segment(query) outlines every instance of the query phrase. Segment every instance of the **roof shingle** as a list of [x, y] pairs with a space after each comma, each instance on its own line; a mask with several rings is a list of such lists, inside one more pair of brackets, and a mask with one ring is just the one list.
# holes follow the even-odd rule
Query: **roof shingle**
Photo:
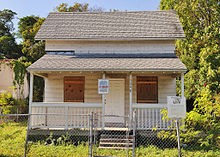
[[68, 12], [54, 12], [49, 14], [44, 23], [35, 37], [35, 39], [43, 40], [50, 39], [104, 39], [109, 40], [132, 39], [150, 39], [167, 38], [171, 39], [182, 38], [184, 37], [184, 33], [181, 24], [177, 15], [174, 11], [140, 11], [138, 12], [103, 12], [99, 13], [91, 12], [78, 13]]
[[45, 55], [30, 66], [28, 67], [28, 71], [184, 71], [187, 69], [186, 68], [183, 64], [179, 59], [180, 58], [78, 58], [73, 56], [57, 55], [49, 55], [47, 54]]

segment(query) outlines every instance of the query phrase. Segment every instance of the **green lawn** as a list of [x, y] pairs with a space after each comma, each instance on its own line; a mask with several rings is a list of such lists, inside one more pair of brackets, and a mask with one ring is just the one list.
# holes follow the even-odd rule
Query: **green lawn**
[[[26, 132], [26, 125], [21, 123], [9, 123], [5, 124], [0, 124], [0, 157], [19, 157], [23, 156], [24, 152], [24, 147]], [[46, 157], [88, 157], [88, 144], [82, 144], [78, 146], [68, 145], [69, 146], [61, 145], [57, 146], [51, 145], [45, 145], [39, 142], [30, 144], [29, 145], [28, 156], [33, 157], [39, 157], [37, 156]], [[140, 147], [136, 149], [136, 157], [144, 157], [148, 156], [153, 157], [177, 157], [177, 153], [178, 153], [176, 149], [160, 149], [153, 146], [147, 147]], [[216, 151], [207, 151], [209, 152], [201, 151], [187, 151], [183, 150], [183, 156], [190, 157], [220, 157], [220, 150]], [[94, 148], [95, 155], [103, 155], [123, 157], [127, 154], [126, 150], [114, 150], [102, 149]], [[131, 156], [131, 150], [127, 153]]]

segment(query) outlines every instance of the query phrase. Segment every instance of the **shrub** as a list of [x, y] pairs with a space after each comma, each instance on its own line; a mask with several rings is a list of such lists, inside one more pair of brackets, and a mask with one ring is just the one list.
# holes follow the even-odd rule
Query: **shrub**
[[11, 94], [12, 93], [7, 92], [3, 92], [1, 93], [0, 94], [0, 100], [1, 112], [4, 114], [14, 113], [14, 111], [16, 111], [14, 104], [14, 100]]
[[28, 102], [27, 99], [15, 99], [13, 98], [11, 93], [7, 92], [4, 92], [0, 93], [0, 112], [3, 114], [14, 114], [18, 112], [21, 113], [27, 113]]

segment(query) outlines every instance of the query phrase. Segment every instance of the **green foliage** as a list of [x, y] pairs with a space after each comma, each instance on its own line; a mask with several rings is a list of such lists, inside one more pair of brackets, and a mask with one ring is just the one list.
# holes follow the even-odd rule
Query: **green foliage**
[[160, 7], [163, 10], [174, 9], [178, 14], [187, 38], [176, 41], [176, 50], [177, 54], [185, 65], [186, 65], [189, 71], [185, 74], [185, 95], [187, 99], [194, 100], [194, 109], [188, 113], [185, 122], [185, 133], [183, 130], [182, 134], [185, 143], [195, 141], [200, 145], [208, 147], [215, 146], [219, 147], [220, 113], [220, 105], [219, 101], [220, 93], [220, 31], [219, 23], [220, 15], [220, 4], [218, 0], [212, 0], [208, 1], [202, 0], [161, 0]]
[[25, 77], [26, 73], [26, 68], [31, 64], [28, 62], [23, 62], [22, 59], [18, 59], [20, 60], [14, 60], [10, 63], [13, 65], [14, 75], [14, 79], [13, 83], [15, 88], [16, 88], [18, 96], [17, 94], [17, 97], [19, 99], [23, 99], [23, 94], [24, 80], [26, 76]]
[[72, 6], [70, 4], [70, 6], [66, 3], [62, 3], [58, 6], [56, 7], [56, 11], [61, 12], [103, 12], [104, 9], [100, 7], [94, 7], [90, 8], [88, 3], [79, 3], [75, 2]]
[[13, 31], [14, 27], [13, 29], [13, 24], [12, 19], [13, 21], [15, 14], [16, 16], [16, 13], [10, 10], [6, 9], [2, 10], [0, 12], [0, 36], [9, 35], [11, 35], [11, 33], [9, 32]]
[[[5, 123], [0, 125], [0, 156], [7, 156], [14, 157], [23, 156], [26, 131], [26, 124], [22, 123]], [[68, 157], [87, 157], [89, 152], [88, 145], [82, 144], [77, 146], [71, 145], [45, 145], [39, 142], [28, 144], [28, 157], [44, 156], [63, 157], [63, 156]], [[146, 147], [136, 147], [136, 156], [140, 157], [144, 157], [148, 156], [153, 157], [157, 157], [161, 156], [166, 157], [171, 157], [178, 156], [178, 152], [176, 148], [168, 149], [160, 149], [154, 146], [150, 146]], [[220, 156], [220, 151], [215, 150], [205, 151], [194, 151], [182, 150], [183, 156], [192, 157], [216, 157]], [[95, 155], [104, 156], [111, 156], [126, 157], [126, 150], [99, 149], [95, 146], [94, 148]], [[131, 157], [131, 150], [128, 152]]]
[[58, 6], [56, 8], [58, 12], [84, 12], [89, 11], [88, 8], [89, 4], [87, 3], [84, 4], [75, 2], [73, 6], [70, 6], [66, 3], [62, 3]]
[[28, 16], [21, 18], [18, 24], [19, 30], [18, 29], [19, 35], [20, 36], [21, 36], [23, 40], [22, 45], [22, 51], [23, 55], [27, 58], [28, 61], [33, 63], [35, 61], [41, 57], [45, 54], [45, 43], [42, 41], [36, 41], [34, 38], [40, 27], [43, 23], [45, 19], [35, 16]]
[[13, 20], [16, 13], [10, 10], [6, 9], [3, 10], [0, 10], [0, 58], [16, 58], [20, 57], [21, 53], [21, 49], [20, 48], [15, 41], [15, 38], [12, 32], [14, 30], [13, 25], [12, 19]]
[[3, 92], [1, 93], [0, 94], [0, 107], [2, 111], [0, 112], [3, 114], [14, 114], [18, 112], [21, 113], [27, 113], [28, 103], [26, 99], [18, 99], [18, 100], [13, 98], [11, 93], [7, 92]]
[[12, 96], [11, 93], [7, 92], [4, 92], [0, 93], [0, 107], [2, 111], [0, 112], [3, 114], [16, 113], [16, 109], [14, 105], [15, 105], [15, 101]]
[[27, 125], [23, 123], [2, 123], [4, 124], [0, 124], [0, 156], [7, 156], [14, 157], [23, 156], [24, 150], [25, 137], [26, 131], [26, 127]]
[[197, 97], [197, 93], [204, 84], [211, 84], [213, 92], [217, 90], [219, 94], [219, 75], [220, 55], [220, 30], [219, 25], [220, 13], [219, 4], [218, 0], [213, 0], [209, 1], [201, 0], [200, 1], [194, 0], [193, 1], [187, 0], [161, 0], [160, 7], [163, 10], [174, 9], [178, 14], [186, 35], [186, 39], [182, 40], [178, 40], [176, 43], [176, 48], [177, 54], [185, 65], [186, 65], [189, 71], [186, 75], [185, 83], [186, 83], [186, 93], [187, 98], [191, 98], [195, 99]]
[[[19, 33], [20, 37], [22, 37], [23, 40], [22, 45], [22, 52], [25, 57], [26, 57], [26, 61], [32, 63], [39, 59], [41, 57], [45, 54], [45, 42], [43, 41], [36, 41], [34, 38], [40, 27], [43, 23], [45, 19], [35, 16], [27, 16], [22, 18], [21, 18], [18, 24], [19, 29]], [[36, 77], [36, 78], [34, 81], [34, 91], [33, 100], [36, 101], [43, 101], [43, 97], [44, 83], [42, 78]]]

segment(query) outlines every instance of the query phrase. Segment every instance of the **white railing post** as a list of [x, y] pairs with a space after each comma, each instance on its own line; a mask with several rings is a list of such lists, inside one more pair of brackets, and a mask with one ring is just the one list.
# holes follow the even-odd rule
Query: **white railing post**
[[65, 109], [65, 129], [68, 129], [68, 106], [66, 106]]
[[135, 157], [135, 153], [136, 139], [136, 110], [135, 110], [131, 113], [133, 113], [132, 118], [132, 122], [133, 126], [132, 124], [133, 130], [133, 138], [132, 151], [132, 157]]
[[[105, 117], [104, 119], [105, 115], [105, 110], [106, 98], [105, 94], [102, 94], [102, 129], [104, 129], [105, 121]], [[105, 71], [102, 76], [102, 79], [105, 79]]]
[[181, 96], [183, 99], [184, 95], [184, 73], [181, 73]]
[[131, 124], [131, 121], [132, 117], [131, 119], [132, 115], [132, 92], [133, 88], [132, 79], [132, 74], [130, 71], [129, 80], [129, 111], [130, 109], [129, 116], [129, 124]]

